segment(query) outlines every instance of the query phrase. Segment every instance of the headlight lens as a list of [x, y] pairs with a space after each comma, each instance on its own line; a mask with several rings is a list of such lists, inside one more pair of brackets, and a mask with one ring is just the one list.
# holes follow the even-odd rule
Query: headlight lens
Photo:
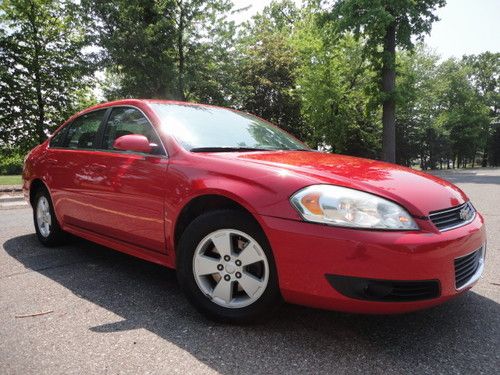
[[331, 185], [314, 185], [303, 189], [293, 195], [290, 200], [292, 204], [306, 221], [355, 228], [385, 229], [394, 230], [417, 230], [418, 226], [407, 211], [397, 204], [372, 194], [348, 188]]

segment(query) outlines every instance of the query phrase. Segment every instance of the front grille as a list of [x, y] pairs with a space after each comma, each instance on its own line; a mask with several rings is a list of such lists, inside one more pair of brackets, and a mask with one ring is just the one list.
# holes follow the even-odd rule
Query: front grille
[[471, 203], [467, 202], [463, 204], [449, 209], [431, 212], [429, 216], [430, 219], [437, 228], [441, 231], [449, 230], [458, 227], [462, 226], [470, 222], [474, 219], [475, 215], [475, 210]]
[[326, 277], [329, 282], [337, 291], [346, 296], [351, 298], [371, 301], [390, 302], [406, 302], [424, 300], [440, 297], [440, 286], [438, 280], [402, 281], [373, 279], [369, 279], [337, 275], [327, 274]]
[[483, 247], [474, 252], [465, 256], [454, 259], [456, 288], [459, 289], [465, 285], [475, 275], [479, 268], [481, 264], [483, 255]]

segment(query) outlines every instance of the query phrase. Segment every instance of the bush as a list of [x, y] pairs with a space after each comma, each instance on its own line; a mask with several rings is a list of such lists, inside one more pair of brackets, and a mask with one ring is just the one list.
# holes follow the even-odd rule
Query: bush
[[13, 154], [8, 156], [2, 155], [0, 157], [0, 175], [18, 175], [22, 173], [23, 165], [23, 158], [21, 154]]

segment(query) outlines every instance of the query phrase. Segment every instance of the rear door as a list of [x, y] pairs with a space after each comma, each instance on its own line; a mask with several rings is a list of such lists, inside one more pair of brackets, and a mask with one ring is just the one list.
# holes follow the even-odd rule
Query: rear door
[[46, 159], [44, 161], [48, 167], [49, 183], [56, 213], [63, 223], [89, 229], [93, 219], [91, 202], [86, 191], [89, 181], [97, 177], [90, 167], [97, 145], [98, 137], [107, 109], [102, 109], [87, 113], [75, 119], [58, 132], [50, 141]]

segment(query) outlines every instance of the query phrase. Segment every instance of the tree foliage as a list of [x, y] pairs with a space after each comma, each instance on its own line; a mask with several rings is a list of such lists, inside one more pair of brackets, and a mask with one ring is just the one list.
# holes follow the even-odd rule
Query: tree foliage
[[0, 5], [0, 85], [1, 89], [0, 106], [0, 142], [3, 148], [13, 146], [26, 150], [45, 139], [45, 129], [52, 129], [59, 124], [68, 116], [78, 109], [82, 99], [88, 96], [89, 75], [92, 70], [86, 55], [82, 53], [82, 49], [86, 44], [85, 35], [79, 19], [79, 13], [74, 3], [67, 1], [39, 0], [4, 0]]
[[356, 37], [362, 36], [366, 41], [366, 50], [371, 60], [380, 72], [380, 82], [382, 95], [383, 149], [382, 158], [387, 161], [394, 162], [396, 149], [395, 136], [395, 104], [396, 48], [413, 49], [413, 38], [422, 39], [423, 35], [428, 34], [432, 24], [437, 18], [434, 13], [437, 7], [445, 6], [445, 0], [339, 0], [334, 3], [331, 14], [326, 19], [333, 19], [339, 29], [353, 32]]
[[292, 1], [288, 0], [280, 3], [273, 3], [264, 10], [262, 14], [255, 17], [252, 22], [246, 24], [238, 41], [237, 56], [236, 78], [238, 90], [235, 96], [239, 108], [256, 114], [273, 122], [299, 137], [304, 138], [307, 134], [301, 115], [301, 104], [296, 88], [296, 70], [298, 66], [297, 50], [290, 42], [290, 35], [299, 16], [299, 11]]
[[368, 157], [376, 157], [379, 151], [380, 125], [377, 108], [373, 106], [372, 94], [376, 89], [376, 76], [363, 55], [363, 45], [351, 36], [343, 36], [325, 25], [319, 28], [316, 15], [312, 14], [302, 20], [292, 40], [299, 52], [300, 63], [297, 69], [299, 92], [302, 99], [302, 112], [305, 121], [312, 130], [312, 143], [331, 147], [332, 151]]
[[467, 69], [464, 63], [455, 61], [451, 59], [444, 62], [439, 68], [438, 87], [437, 85], [438, 96], [437, 100], [440, 108], [439, 114], [436, 119], [436, 123], [446, 129], [449, 133], [452, 160], [456, 159], [459, 166], [463, 164], [465, 160], [473, 160], [478, 150], [484, 147], [485, 138], [485, 134], [488, 130], [489, 125], [488, 108], [479, 96], [472, 83], [467, 76]]
[[[231, 0], [4, 0], [0, 5], [0, 142], [2, 161], [19, 170], [21, 153], [45, 139], [45, 129], [52, 129], [71, 114], [94, 103], [99, 96], [107, 100], [128, 97], [177, 99], [227, 106], [254, 113], [277, 124], [315, 147], [334, 152], [374, 158], [380, 155], [382, 141], [394, 130], [397, 147], [394, 159], [400, 164], [423, 168], [500, 165], [500, 54], [490, 52], [442, 61], [420, 42], [436, 19], [434, 10], [444, 4], [444, 0], [341, 0], [337, 1], [309, 0], [299, 7], [293, 0], [276, 0], [250, 20], [237, 27], [230, 19], [233, 11]], [[94, 72], [106, 78], [96, 86]]]
[[210, 78], [212, 74], [217, 74], [225, 56], [221, 56], [221, 52], [231, 40], [229, 36], [235, 25], [225, 19], [231, 6], [229, 0], [105, 0], [97, 2], [90, 0], [83, 0], [82, 4], [87, 13], [87, 21], [93, 31], [93, 40], [101, 49], [101, 65], [106, 68], [111, 79], [116, 84], [103, 88], [107, 97], [147, 97], [186, 100], [200, 99], [212, 102], [222, 102], [220, 92], [225, 90]]
[[396, 150], [396, 161], [401, 165], [411, 166], [415, 159], [420, 159], [420, 166], [424, 169], [431, 165], [436, 166], [437, 153], [448, 151], [446, 132], [440, 127], [435, 124], [436, 102], [437, 97], [435, 87], [437, 76], [438, 57], [426, 51], [421, 45], [414, 52], [399, 53], [397, 63], [398, 74], [397, 81], [398, 89], [396, 98], [398, 109], [396, 116], [396, 138], [398, 146]]

